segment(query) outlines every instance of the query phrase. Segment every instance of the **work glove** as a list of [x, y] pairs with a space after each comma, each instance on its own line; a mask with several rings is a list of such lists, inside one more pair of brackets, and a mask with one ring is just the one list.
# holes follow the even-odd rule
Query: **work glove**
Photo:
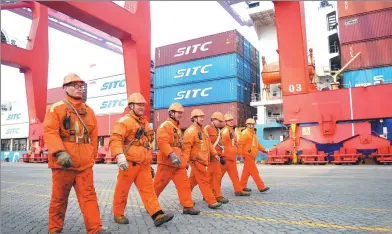
[[128, 169], [128, 162], [124, 154], [122, 153], [120, 154], [119, 154], [116, 156], [117, 160], [118, 168], [119, 166], [120, 170], [124, 170], [123, 171]]
[[153, 179], [155, 176], [155, 172], [153, 168], [151, 166], [151, 173]]
[[58, 153], [57, 154], [57, 162], [65, 169], [66, 169], [72, 166], [72, 161], [70, 156], [67, 152], [63, 151], [62, 151]]
[[226, 161], [225, 161], [224, 157], [220, 157], [220, 161], [221, 165], [225, 165]]
[[176, 164], [174, 165], [179, 166], [181, 163], [181, 161], [177, 155], [173, 152], [169, 154], [169, 157], [173, 164]]

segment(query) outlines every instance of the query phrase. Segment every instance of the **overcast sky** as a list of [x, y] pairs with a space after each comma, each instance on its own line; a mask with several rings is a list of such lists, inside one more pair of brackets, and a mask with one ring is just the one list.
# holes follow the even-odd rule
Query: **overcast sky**
[[[151, 43], [152, 53], [154, 53], [154, 48], [165, 45], [233, 29], [237, 29], [249, 40], [255, 45], [257, 44], [257, 37], [253, 27], [242, 27], [215, 1], [174, 1], [170, 2], [162, 1], [152, 1], [151, 7], [152, 41]], [[96, 64], [100, 69], [104, 68], [106, 72], [116, 74], [123, 71], [123, 65], [122, 56], [51, 28], [49, 30], [49, 55], [50, 59], [49, 66], [49, 73], [48, 88], [60, 87], [64, 75], [70, 72], [75, 72], [83, 75], [91, 71], [90, 64]], [[21, 103], [26, 103], [24, 76], [16, 69], [1, 65], [1, 98], [2, 102], [6, 100]], [[1, 11], [1, 28], [12, 37], [17, 39], [17, 45], [25, 45], [31, 24], [31, 20], [25, 18], [8, 11]]]

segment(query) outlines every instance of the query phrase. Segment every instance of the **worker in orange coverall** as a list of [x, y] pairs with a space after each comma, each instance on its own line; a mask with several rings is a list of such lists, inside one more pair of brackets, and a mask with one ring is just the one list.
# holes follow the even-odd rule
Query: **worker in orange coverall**
[[52, 195], [49, 208], [49, 217], [48, 228], [49, 233], [62, 233], [65, 215], [68, 203], [68, 199], [71, 188], [74, 187], [84, 220], [86, 229], [88, 234], [105, 233], [111, 233], [101, 229], [102, 225], [100, 217], [100, 213], [93, 181], [93, 167], [98, 145], [98, 128], [95, 114], [91, 108], [83, 103], [82, 97], [86, 86], [85, 82], [76, 74], [70, 74], [64, 77], [63, 86], [66, 92], [65, 99], [52, 105], [46, 114], [43, 126], [44, 141], [48, 149], [48, 167], [52, 169]]
[[241, 177], [241, 184], [245, 191], [251, 192], [251, 189], [247, 188], [247, 184], [249, 176], [253, 176], [252, 177], [257, 186], [259, 191], [262, 193], [270, 189], [264, 185], [264, 183], [259, 174], [259, 172], [256, 166], [255, 160], [259, 150], [266, 153], [268, 152], [265, 149], [258, 141], [255, 131], [254, 127], [255, 123], [255, 119], [250, 118], [246, 120], [246, 127], [240, 136], [239, 141], [239, 147], [238, 151], [239, 155], [244, 158], [244, 165]]
[[212, 191], [210, 183], [210, 177], [208, 173], [207, 168], [209, 164], [209, 160], [211, 155], [215, 157], [219, 162], [219, 157], [216, 152], [209, 139], [202, 129], [202, 125], [204, 120], [205, 115], [203, 111], [199, 109], [194, 109], [191, 113], [191, 120], [193, 124], [186, 130], [184, 134], [183, 147], [183, 154], [186, 159], [190, 162], [191, 170], [190, 178], [191, 190], [198, 184], [202, 194], [205, 199], [207, 203], [209, 208], [214, 209], [219, 207], [223, 204], [217, 201]]
[[117, 158], [119, 170], [117, 178], [117, 184], [115, 189], [113, 205], [114, 221], [120, 224], [128, 224], [129, 220], [125, 217], [124, 213], [127, 202], [129, 190], [132, 184], [135, 183], [145, 207], [147, 211], [153, 220], [155, 226], [159, 226], [173, 219], [174, 215], [169, 213], [164, 213], [161, 208], [157, 197], [154, 190], [150, 163], [152, 159], [152, 149], [150, 145], [153, 140], [154, 133], [147, 120], [143, 115], [145, 109], [146, 99], [139, 93], [133, 93], [128, 97], [129, 113], [120, 118], [113, 127], [109, 142], [109, 146], [113, 156]]
[[[223, 204], [229, 203], [228, 199], [223, 197], [221, 190], [221, 183], [222, 173], [221, 164], [224, 165], [225, 161], [223, 157], [220, 157], [218, 161], [214, 156], [212, 156], [207, 170], [209, 174], [210, 178], [210, 184], [217, 201]], [[223, 147], [222, 146], [220, 129], [224, 127], [224, 115], [220, 112], [214, 112], [211, 116], [211, 124], [205, 126], [204, 131], [209, 138], [211, 143], [219, 156], [222, 156]]]
[[172, 179], [176, 187], [179, 199], [182, 206], [184, 207], [183, 214], [197, 215], [201, 212], [194, 208], [194, 203], [192, 199], [190, 184], [186, 169], [187, 161], [182, 154], [182, 132], [179, 126], [179, 122], [182, 117], [184, 110], [183, 106], [179, 103], [172, 103], [168, 109], [169, 115], [169, 119], [160, 125], [157, 131], [157, 143], [160, 150], [157, 157], [158, 167], [154, 182], [155, 191], [157, 198]]
[[235, 135], [234, 128], [233, 130], [234, 124], [234, 117], [230, 114], [225, 114], [224, 119], [227, 125], [221, 130], [222, 144], [224, 148], [221, 157], [223, 157], [225, 161], [225, 164], [221, 166], [222, 171], [219, 184], [221, 184], [221, 181], [226, 172], [227, 172], [233, 184], [234, 190], [236, 196], [249, 196], [251, 192], [244, 191], [239, 179], [236, 161], [237, 153], [238, 153], [237, 142]]

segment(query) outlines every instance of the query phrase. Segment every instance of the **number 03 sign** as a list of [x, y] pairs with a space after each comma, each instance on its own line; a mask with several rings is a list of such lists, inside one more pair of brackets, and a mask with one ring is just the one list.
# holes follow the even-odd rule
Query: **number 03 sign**
[[300, 84], [296, 84], [294, 85], [289, 85], [289, 92], [293, 93], [294, 92], [301, 92], [302, 90], [302, 85]]

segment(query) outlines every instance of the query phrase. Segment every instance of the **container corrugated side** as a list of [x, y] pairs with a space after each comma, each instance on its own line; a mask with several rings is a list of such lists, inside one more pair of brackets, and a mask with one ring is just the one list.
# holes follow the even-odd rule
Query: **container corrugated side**
[[339, 19], [340, 42], [343, 44], [348, 43], [384, 37], [392, 36], [392, 8], [385, 10], [363, 15], [360, 15], [342, 19]]
[[229, 31], [207, 36], [185, 41], [161, 47], [156, 48], [155, 57], [155, 64], [156, 68], [163, 66], [197, 59], [214, 56], [241, 51], [239, 44], [240, 40], [237, 38], [238, 32], [234, 30]]
[[357, 43], [342, 45], [341, 48], [341, 52], [342, 64], [345, 64], [360, 51], [361, 53], [345, 70], [353, 70], [369, 68], [377, 67], [388, 66], [392, 65], [392, 58], [391, 54], [392, 48], [392, 37], [386, 38], [377, 40], [361, 42]]
[[359, 70], [352, 71], [346, 72], [344, 74], [344, 83], [343, 83], [345, 88], [356, 87], [373, 85], [392, 83], [392, 65], [387, 67], [375, 68]]
[[256, 49], [251, 43], [250, 45], [250, 59], [251, 65], [256, 66]]
[[252, 65], [251, 66], [251, 84], [256, 83], [257, 75], [257, 70], [256, 66]]
[[341, 18], [355, 15], [368, 13], [371, 12], [385, 9], [390, 8], [392, 8], [392, 1], [339, 1], [337, 2], [338, 10], [338, 17]]
[[250, 62], [245, 60], [244, 58], [244, 79], [247, 83], [251, 83], [251, 69]]
[[47, 91], [47, 104], [51, 104], [55, 103], [64, 99], [65, 92], [63, 88], [61, 87], [57, 87], [59, 88], [55, 88], [49, 89]]
[[245, 61], [249, 61], [250, 63], [250, 58], [251, 54], [249, 53], [251, 53], [250, 50], [251, 50], [250, 46], [251, 46], [249, 41], [245, 39], [244, 40], [244, 56], [243, 56]]
[[154, 94], [154, 109], [168, 108], [172, 102], [178, 102], [185, 106], [201, 105], [217, 103], [232, 102], [238, 101], [243, 103], [246, 100], [241, 99], [243, 90], [246, 85], [244, 81], [240, 80], [235, 77], [208, 81], [175, 86], [171, 86], [160, 88], [156, 88]]
[[[249, 105], [245, 105], [241, 103], [235, 102], [227, 103], [205, 105], [201, 105], [188, 107], [184, 107], [183, 117], [180, 122], [180, 128], [184, 129], [188, 128], [191, 124], [190, 117], [191, 111], [194, 109], [201, 109], [205, 114], [205, 118], [204, 125], [209, 124], [209, 117], [216, 111], [220, 112], [224, 114], [229, 113], [233, 115], [234, 121], [234, 126], [244, 126], [247, 118], [251, 118], [252, 116], [256, 115], [256, 108], [250, 107]], [[168, 113], [167, 109], [154, 110], [154, 129], [157, 129], [162, 123], [168, 119]]]
[[123, 116], [122, 112], [121, 114], [107, 115], [97, 116], [97, 125], [99, 126], [98, 131], [98, 136], [110, 136], [112, 128], [118, 119], [119, 119]]
[[239, 54], [233, 53], [224, 55], [202, 59], [176, 64], [160, 67], [155, 70], [154, 83], [154, 87], [157, 88], [176, 85], [181, 85], [189, 83], [202, 82], [219, 78], [232, 77], [236, 77], [243, 80], [243, 58]]

